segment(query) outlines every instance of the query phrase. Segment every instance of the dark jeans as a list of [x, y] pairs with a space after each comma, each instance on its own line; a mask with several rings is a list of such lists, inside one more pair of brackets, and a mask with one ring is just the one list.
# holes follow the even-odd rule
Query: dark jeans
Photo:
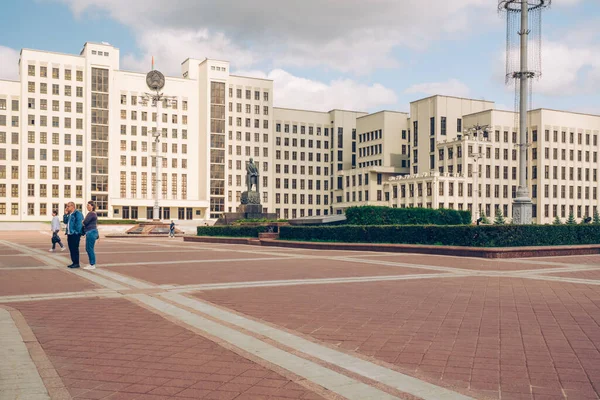
[[73, 265], [79, 265], [79, 248], [81, 236], [78, 234], [74, 234], [76, 235], [69, 235], [67, 236], [68, 240], [68, 245], [70, 253], [70, 255]]
[[90, 265], [95, 265], [96, 263], [96, 258], [94, 249], [95, 243], [98, 240], [99, 236], [98, 230], [94, 229], [87, 232], [86, 233], [86, 250], [89, 259]]

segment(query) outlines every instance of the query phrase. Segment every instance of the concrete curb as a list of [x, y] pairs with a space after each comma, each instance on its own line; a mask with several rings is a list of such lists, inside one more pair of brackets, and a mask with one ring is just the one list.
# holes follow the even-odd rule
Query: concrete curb
[[416, 245], [404, 244], [351, 243], [311, 242], [306, 242], [250, 238], [234, 238], [186, 236], [183, 241], [191, 242], [258, 245], [262, 246], [296, 248], [326, 250], [342, 250], [423, 254], [469, 257], [496, 259], [525, 258], [581, 255], [600, 254], [600, 245], [548, 246], [493, 248], [449, 246]]

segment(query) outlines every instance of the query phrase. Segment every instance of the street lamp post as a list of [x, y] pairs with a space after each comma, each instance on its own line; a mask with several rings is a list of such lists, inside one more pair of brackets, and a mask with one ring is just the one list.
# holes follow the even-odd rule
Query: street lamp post
[[154, 139], [155, 149], [155, 173], [154, 188], [155, 186], [153, 213], [153, 220], [157, 221], [160, 220], [160, 208], [159, 204], [162, 182], [160, 171], [162, 160], [160, 149], [160, 138], [161, 134], [159, 130], [160, 107], [160, 103], [163, 102], [165, 107], [169, 107], [175, 97], [164, 95], [161, 91], [165, 84], [165, 76], [160, 72], [154, 69], [146, 75], [146, 81], [148, 88], [154, 91], [140, 96], [140, 99], [143, 105], [147, 105], [149, 101], [156, 108], [156, 118], [154, 131], [151, 133]]
[[476, 221], [480, 216], [482, 211], [479, 202], [480, 195], [479, 184], [479, 160], [485, 157], [485, 154], [481, 151], [479, 143], [482, 135], [489, 135], [489, 125], [482, 126], [478, 124], [466, 130], [466, 133], [474, 136], [477, 149], [476, 148], [476, 152], [471, 153], [468, 157], [472, 158], [475, 164], [475, 170], [474, 172], [475, 176], [474, 185], [475, 183], [474, 194], [474, 208], [476, 213]]

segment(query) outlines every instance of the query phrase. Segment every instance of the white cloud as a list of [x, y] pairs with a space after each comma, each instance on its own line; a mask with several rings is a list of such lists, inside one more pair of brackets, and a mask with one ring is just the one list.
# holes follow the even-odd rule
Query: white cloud
[[205, 29], [193, 31], [169, 29], [161, 31], [149, 31], [138, 36], [138, 45], [143, 55], [139, 57], [128, 54], [123, 57], [123, 68], [138, 71], [145, 71], [149, 69], [151, 57], [154, 56], [157, 68], [170, 75], [181, 76], [181, 63], [189, 57], [202, 58], [206, 57], [217, 59], [230, 60], [233, 66], [242, 68], [252, 65], [257, 61], [252, 53], [234, 44], [222, 34], [211, 34]]
[[393, 106], [399, 101], [394, 91], [379, 84], [367, 85], [348, 79], [339, 79], [326, 83], [295, 76], [281, 69], [276, 69], [267, 74], [260, 71], [235, 71], [236, 75], [249, 76], [274, 80], [275, 91], [274, 105], [278, 107], [302, 109], [309, 109], [317, 111], [329, 111], [336, 108], [357, 111], [366, 111], [380, 108], [384, 106]]
[[544, 41], [542, 55], [542, 77], [535, 85], [534, 90], [540, 94], [552, 96], [561, 96], [596, 92], [600, 87], [600, 46], [592, 44], [579, 46], [564, 42]]
[[456, 79], [451, 79], [445, 82], [433, 82], [416, 84], [406, 89], [404, 93], [408, 94], [443, 95], [461, 97], [470, 97], [471, 92], [468, 86], [462, 82]]
[[0, 45], [0, 79], [11, 80], [18, 80], [19, 78], [18, 64], [19, 58], [19, 52], [11, 48]]
[[[394, 50], [398, 48], [424, 49], [434, 40], [471, 32], [470, 20], [491, 20], [496, 8], [486, 0], [373, 0], [367, 3], [362, 0], [304, 0], [300, 2], [282, 2], [278, 0], [256, 0], [249, 2], [230, 0], [211, 1], [204, 0], [47, 0], [64, 2], [76, 15], [101, 12], [134, 29], [145, 52], [155, 52], [153, 45], [180, 47], [173, 32], [185, 37], [190, 50], [209, 53], [187, 54], [196, 58], [217, 58], [217, 54], [234, 55], [241, 54], [247, 58], [239, 64], [262, 62], [278, 67], [294, 66], [301, 67], [322, 66], [333, 70], [358, 74], [367, 74], [378, 68], [397, 67], [402, 61], [395, 58]], [[490, 23], [478, 25], [478, 30], [489, 29]]]

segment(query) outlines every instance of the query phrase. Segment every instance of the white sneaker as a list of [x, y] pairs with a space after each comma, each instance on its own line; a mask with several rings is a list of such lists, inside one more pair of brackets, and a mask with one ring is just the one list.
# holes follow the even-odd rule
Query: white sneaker
[[82, 269], [88, 270], [92, 270], [96, 269], [95, 265], [89, 265], [87, 266], [86, 266]]
[[54, 252], [54, 249], [49, 249], [49, 252]]
[[61, 247], [61, 251], [65, 251], [66, 247]]

